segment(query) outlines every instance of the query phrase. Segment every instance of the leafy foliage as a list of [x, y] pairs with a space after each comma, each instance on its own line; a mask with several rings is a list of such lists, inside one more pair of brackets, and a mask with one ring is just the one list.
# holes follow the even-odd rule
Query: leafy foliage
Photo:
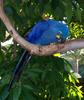
[[[19, 83], [15, 84], [13, 88], [7, 98], [7, 100], [10, 100], [11, 97], [11, 95], [14, 100], [29, 100], [27, 99], [32, 100], [56, 100], [64, 98], [64, 100], [69, 99], [67, 98], [72, 98], [77, 99], [75, 98], [80, 98], [82, 97], [82, 93], [80, 89], [76, 86], [76, 82], [78, 81], [73, 74], [65, 70], [68, 65], [68, 67], [70, 66], [68, 62], [67, 62], [63, 59], [62, 58], [46, 57], [33, 57], [28, 66], [27, 65], [22, 76], [21, 81], [20, 79]], [[4, 89], [1, 90], [4, 92]], [[4, 79], [2, 79], [1, 84], [3, 80]], [[4, 95], [1, 96], [4, 97]], [[38, 64], [37, 62], [38, 60]]]
[[84, 26], [83, 25], [76, 22], [71, 22], [70, 25], [71, 38], [72, 39], [80, 39], [84, 38]]
[[[70, 74], [70, 64], [65, 60], [61, 58], [47, 57], [32, 57], [32, 59], [28, 65], [25, 69], [23, 74], [19, 82], [16, 82], [13, 88], [9, 94], [7, 90], [7, 85], [10, 79], [12, 72], [12, 71], [15, 67], [15, 66], [18, 61], [20, 54], [20, 49], [17, 45], [15, 49], [14, 46], [15, 48], [14, 44], [12, 44], [8, 46], [1, 46], [0, 51], [0, 100], [45, 100], [77, 100], [79, 99], [80, 100], [82, 96], [82, 93], [79, 86], [78, 88], [76, 85], [77, 80], [71, 72]], [[71, 20], [80, 21], [81, 19], [81, 10], [79, 5], [76, 0], [5, 0], [4, 3], [4, 9], [8, 17], [9, 17], [15, 28], [20, 34], [20, 35], [24, 36], [24, 34], [30, 30], [33, 25], [38, 21], [42, 19], [41, 17], [43, 14], [44, 13], [49, 13], [49, 15], [54, 17], [57, 20], [63, 20], [64, 17], [68, 19], [66, 21], [68, 24]], [[0, 43], [6, 41], [10, 39], [10, 36], [6, 37], [6, 31], [7, 31], [4, 25], [0, 19]], [[17, 56], [15, 58], [14, 56], [15, 52]], [[76, 29], [75, 27], [74, 31]], [[72, 36], [73, 37], [76, 35]]]

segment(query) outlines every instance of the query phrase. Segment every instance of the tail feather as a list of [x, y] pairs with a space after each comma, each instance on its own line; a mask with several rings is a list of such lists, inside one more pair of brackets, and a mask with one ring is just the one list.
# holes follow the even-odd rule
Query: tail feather
[[14, 82], [19, 79], [23, 70], [25, 64], [28, 63], [31, 57], [30, 53], [29, 55], [28, 52], [25, 50], [22, 55], [17, 65], [16, 66], [16, 67], [13, 74], [12, 78], [9, 83], [8, 87], [8, 91], [10, 91], [12, 87]]

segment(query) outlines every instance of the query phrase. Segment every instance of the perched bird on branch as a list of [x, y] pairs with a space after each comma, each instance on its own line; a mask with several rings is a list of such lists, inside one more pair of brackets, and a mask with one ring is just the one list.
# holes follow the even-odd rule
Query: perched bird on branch
[[[32, 28], [31, 32], [28, 33], [25, 39], [27, 40], [27, 41], [40, 46], [49, 45], [52, 43], [63, 43], [69, 35], [69, 30], [67, 24], [62, 21], [58, 21], [51, 19], [47, 19], [46, 17], [46, 19], [39, 22]], [[19, 79], [21, 74], [23, 70], [24, 65], [29, 62], [29, 61], [31, 57], [31, 55], [27, 52], [29, 51], [24, 50], [24, 51], [18, 63], [19, 64], [17, 64], [12, 77], [11, 81], [9, 83], [8, 90], [10, 91], [11, 88], [14, 82]]]

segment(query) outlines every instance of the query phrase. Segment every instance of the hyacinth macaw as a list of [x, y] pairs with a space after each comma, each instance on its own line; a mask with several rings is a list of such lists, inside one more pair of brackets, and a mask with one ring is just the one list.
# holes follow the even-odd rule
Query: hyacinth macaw
[[[28, 41], [34, 44], [44, 46], [44, 45], [48, 45], [52, 43], [60, 43], [64, 42], [69, 35], [69, 30], [67, 24], [62, 21], [58, 21], [51, 19], [47, 19], [49, 20], [43, 20], [39, 22], [33, 27], [31, 32], [27, 34], [26, 39]], [[13, 74], [12, 80], [10, 81], [8, 89], [10, 90], [15, 80], [17, 80], [20, 76], [20, 75], [22, 72], [24, 64], [30, 60], [31, 56], [25, 49], [17, 65], [16, 66], [15, 70]]]

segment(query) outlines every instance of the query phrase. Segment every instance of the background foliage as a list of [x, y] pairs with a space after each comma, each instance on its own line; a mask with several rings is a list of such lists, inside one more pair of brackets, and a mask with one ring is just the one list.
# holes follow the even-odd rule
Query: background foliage
[[[11, 38], [7, 32], [7, 31], [4, 25], [0, 19], [0, 44], [1, 42], [0, 49], [0, 100], [66, 100], [81, 100], [82, 94], [81, 90], [80, 89], [81, 87], [76, 86], [76, 84], [78, 81], [74, 75], [70, 71], [70, 66], [71, 66], [65, 59], [53, 57], [52, 56], [48, 57], [32, 57], [32, 58], [29, 64], [25, 66], [24, 72], [19, 82], [16, 82], [13, 88], [9, 94], [7, 93], [6, 88], [16, 64], [18, 61], [21, 54], [21, 47], [19, 46], [14, 42], [13, 44], [9, 45], [2, 45], [2, 42], [4, 42], [11, 39]], [[9, 17], [15, 28], [20, 34], [22, 36], [23, 36], [32, 28], [35, 23], [43, 19], [41, 17], [43, 13], [50, 13], [48, 14], [52, 16], [57, 20], [62, 20], [64, 19], [70, 27], [71, 35], [71, 39], [74, 38], [83, 38], [84, 30], [80, 28], [84, 27], [83, 26], [78, 24], [83, 24], [81, 23], [83, 20], [83, 11], [81, 7], [80, 9], [81, 2], [80, 2], [76, 0], [5, 0], [4, 3], [4, 9], [8, 17]], [[5, 99], [5, 95], [7, 98]], [[77, 28], [77, 32], [76, 30]], [[79, 29], [79, 33], [78, 31]]]

